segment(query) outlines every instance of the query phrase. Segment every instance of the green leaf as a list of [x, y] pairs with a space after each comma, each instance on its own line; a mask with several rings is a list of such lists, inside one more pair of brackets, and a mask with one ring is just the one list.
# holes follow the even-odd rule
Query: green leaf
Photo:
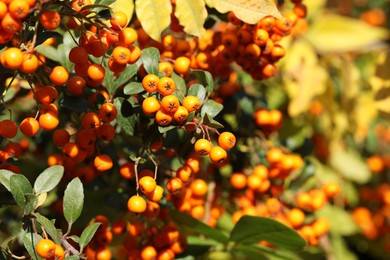
[[26, 202], [23, 208], [23, 213], [24, 215], [28, 215], [32, 213], [36, 208], [37, 207], [38, 197], [34, 194], [26, 194], [25, 196]]
[[11, 176], [15, 175], [16, 174], [11, 171], [3, 169], [1, 169], [0, 172], [0, 182], [9, 192], [10, 190], [10, 180]]
[[194, 96], [198, 98], [201, 104], [202, 103], [203, 103], [205, 99], [206, 95], [206, 90], [203, 85], [199, 84], [192, 84], [188, 90], [187, 96]]
[[28, 194], [32, 195], [33, 193], [32, 187], [28, 179], [23, 175], [19, 174], [15, 174], [10, 177], [10, 190], [15, 200], [19, 207], [23, 208], [26, 204], [27, 202], [26, 195]]
[[139, 64], [137, 63], [135, 64], [127, 65], [125, 70], [120, 74], [114, 82], [115, 88], [116, 89], [123, 85], [127, 83], [136, 75], [139, 68]]
[[234, 255], [234, 256], [238, 258], [243, 257], [246, 259], [258, 259], [260, 260], [265, 259], [269, 259], [264, 256], [264, 252], [259, 248], [258, 247], [240, 244], [233, 249], [232, 252]]
[[246, 23], [253, 24], [257, 23], [261, 19], [266, 16], [273, 16], [277, 18], [281, 18], [281, 15], [277, 8], [277, 6], [274, 0], [217, 0], [211, 1], [209, 0], [208, 3], [213, 4], [215, 8], [221, 13], [226, 13], [232, 11], [240, 19]]
[[145, 90], [140, 82], [131, 82], [125, 86], [123, 92], [124, 90], [124, 94], [129, 95], [137, 94], [143, 92]]
[[225, 235], [218, 230], [210, 227], [187, 214], [180, 212], [176, 210], [171, 210], [170, 215], [173, 221], [179, 225], [195, 233], [203, 235], [209, 239], [213, 239], [222, 243], [227, 243], [229, 240]]
[[149, 47], [142, 50], [141, 59], [144, 67], [147, 73], [152, 74], [158, 75], [158, 66], [160, 58], [160, 54], [158, 49], [154, 47]]
[[214, 100], [209, 99], [202, 105], [201, 112], [201, 116], [204, 117], [206, 113], [207, 114], [212, 118], [213, 118], [222, 111], [223, 107], [223, 105], [214, 101]]
[[36, 46], [35, 48], [37, 52], [43, 55], [47, 58], [54, 61], [59, 63], [60, 62], [60, 58], [58, 54], [57, 49], [52, 46], [48, 46], [38, 45], [40, 46]]
[[172, 6], [170, 0], [136, 0], [135, 2], [136, 14], [142, 26], [147, 34], [153, 39], [157, 41], [161, 41], [161, 35], [162, 31], [168, 27], [171, 21]]
[[96, 222], [87, 226], [83, 231], [80, 237], [79, 244], [80, 248], [80, 252], [82, 252], [84, 248], [91, 240], [99, 227], [101, 223]]
[[207, 11], [204, 0], [176, 0], [175, 11], [175, 15], [178, 19], [179, 23], [184, 27], [184, 31], [188, 34], [193, 35], [199, 37], [203, 36], [205, 32], [204, 24], [208, 14]]
[[169, 126], [158, 126], [158, 131], [162, 134], [176, 128], [176, 127], [175, 125], [171, 125]]
[[139, 114], [135, 113], [129, 116], [125, 116], [123, 111], [125, 102], [131, 106], [124, 98], [115, 98], [114, 100], [114, 104], [119, 112], [118, 113], [117, 118], [116, 118], [119, 125], [125, 132], [127, 134], [131, 136], [135, 135], [134, 134], [136, 125], [140, 118]]
[[[104, 68], [105, 70], [104, 85], [106, 88], [109, 94], [113, 95], [115, 92], [117, 88], [115, 83], [114, 82], [114, 74], [109, 68], [105, 66]], [[106, 63], [105, 64], [106, 66]]]
[[51, 191], [52, 189], [56, 187], [62, 178], [63, 176], [64, 170], [63, 166], [58, 165], [54, 165], [46, 169], [39, 175], [35, 181], [34, 186], [35, 193], [38, 195], [42, 193]]
[[80, 242], [80, 237], [76, 236], [77, 235], [74, 235], [67, 237], [71, 239], [75, 242], [78, 243]]
[[192, 69], [191, 72], [194, 73], [194, 74], [199, 82], [201, 84], [206, 87], [207, 93], [208, 94], [210, 94], [214, 89], [214, 81], [212, 76], [210, 72], [202, 70]]
[[[181, 103], [184, 94], [184, 96], [185, 96], [187, 92], [187, 87], [185, 82], [183, 78], [184, 77], [179, 76], [177, 73], [173, 72], [171, 76], [171, 78], [175, 81], [176, 87], [176, 89], [174, 93], [177, 93], [175, 94], [179, 99]], [[183, 95], [179, 94], [178, 92], [180, 91]]]
[[355, 260], [360, 259], [354, 253], [350, 251], [349, 247], [345, 241], [342, 236], [332, 234], [331, 238], [329, 239], [331, 243], [335, 259], [351, 260]]
[[66, 188], [64, 193], [63, 204], [64, 216], [67, 221], [70, 225], [74, 223], [79, 217], [81, 214], [83, 208], [84, 200], [84, 193], [83, 186], [79, 178], [75, 178], [68, 184]]
[[36, 217], [37, 220], [45, 230], [47, 233], [56, 244], [61, 244], [61, 239], [59, 233], [54, 224], [55, 223], [51, 221], [47, 218], [39, 213], [36, 212], [32, 214]]
[[304, 239], [294, 230], [284, 225], [277, 221], [265, 217], [243, 216], [236, 224], [231, 233], [230, 238], [233, 242], [234, 241], [239, 244], [252, 244], [257, 243], [261, 241], [267, 241], [281, 248], [287, 249], [293, 251], [297, 251], [302, 250], [306, 243]]
[[203, 118], [202, 121], [202, 123], [208, 126], [215, 128], [222, 128], [225, 126], [212, 118], [206, 113]]
[[32, 233], [25, 233], [23, 236], [23, 244], [30, 256], [35, 260], [39, 260], [44, 259], [37, 255], [35, 248], [38, 241], [42, 239], [42, 237], [31, 232]]

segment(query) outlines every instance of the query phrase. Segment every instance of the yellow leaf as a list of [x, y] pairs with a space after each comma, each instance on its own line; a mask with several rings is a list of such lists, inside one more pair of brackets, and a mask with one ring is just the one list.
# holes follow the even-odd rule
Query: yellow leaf
[[134, 9], [134, 1], [132, 0], [116, 0], [115, 2], [110, 5], [110, 8], [111, 6], [113, 12], [117, 11], [121, 11], [125, 13], [126, 14], [128, 18], [128, 22], [130, 21], [133, 15]]
[[141, 23], [142, 26], [146, 33], [153, 39], [157, 41], [161, 41], [161, 35], [162, 31], [168, 27], [171, 21], [170, 15], [172, 11], [172, 6], [170, 0], [135, 0], [135, 6], [137, 17]]
[[205, 33], [204, 23], [207, 17], [207, 12], [204, 0], [176, 0], [176, 4], [175, 15], [178, 19], [180, 24], [184, 27], [184, 31], [188, 34], [200, 37]]
[[374, 27], [369, 25], [361, 20], [342, 16], [334, 14], [324, 14], [316, 16], [316, 19], [310, 27], [305, 36], [320, 53], [331, 52], [344, 52], [361, 51], [367, 48], [372, 47], [379, 43], [383, 40], [388, 37], [388, 32], [385, 28]]
[[288, 55], [285, 57], [283, 70], [286, 77], [284, 77], [284, 83], [287, 93], [291, 100], [288, 109], [289, 114], [293, 117], [298, 115], [308, 110], [313, 99], [318, 95], [322, 94], [326, 89], [327, 72], [324, 68], [318, 65], [318, 59], [312, 47], [304, 41], [296, 41], [288, 51]]
[[219, 0], [205, 0], [206, 5], [211, 8], [215, 8], [215, 3]]
[[47, 196], [47, 192], [44, 192], [42, 193], [38, 196], [37, 203], [35, 207], [36, 209], [42, 205], [43, 205], [46, 200]]
[[231, 11], [240, 19], [245, 22], [250, 24], [254, 24], [264, 17], [270, 15], [281, 19], [281, 15], [277, 8], [277, 6], [274, 0], [215, 0], [213, 1], [207, 1], [209, 6], [209, 2], [214, 5], [217, 10], [221, 13], [225, 13]]

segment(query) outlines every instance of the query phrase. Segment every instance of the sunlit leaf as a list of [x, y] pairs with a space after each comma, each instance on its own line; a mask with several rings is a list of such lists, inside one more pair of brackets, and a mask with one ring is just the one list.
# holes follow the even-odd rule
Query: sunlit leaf
[[231, 11], [240, 19], [245, 22], [251, 24], [255, 24], [261, 19], [266, 16], [273, 16], [279, 18], [281, 17], [281, 15], [277, 8], [277, 6], [274, 0], [217, 0], [213, 1], [207, 1], [216, 8], [219, 12], [224, 13]]
[[0, 172], [0, 182], [9, 192], [10, 190], [10, 177], [15, 174], [11, 171], [3, 169], [1, 169]]
[[303, 41], [296, 41], [289, 50], [289, 54], [284, 61], [285, 74], [289, 76], [284, 77], [286, 91], [291, 100], [289, 104], [288, 111], [291, 116], [294, 117], [308, 110], [313, 99], [315, 97], [325, 92], [326, 88], [328, 73], [325, 68], [318, 64], [318, 59], [314, 50], [309, 44]]
[[160, 58], [160, 54], [158, 49], [154, 47], [150, 47], [142, 50], [142, 54], [141, 58], [143, 65], [145, 69], [149, 74], [153, 74], [157, 75], [158, 73], [158, 65]]
[[148, 35], [153, 39], [157, 41], [161, 41], [161, 35], [162, 31], [168, 27], [171, 21], [170, 15], [172, 11], [172, 6], [170, 0], [135, 0], [135, 10], [138, 18], [143, 28]]
[[184, 31], [188, 34], [200, 37], [205, 33], [204, 23], [207, 17], [207, 12], [204, 0], [176, 0], [176, 4], [175, 15], [178, 19], [180, 24], [184, 27]]
[[371, 174], [365, 162], [356, 152], [352, 150], [348, 150], [341, 145], [335, 141], [330, 146], [330, 156], [329, 161], [330, 165], [334, 168], [347, 179], [362, 184], [367, 182], [370, 178]]
[[370, 47], [373, 47], [389, 35], [388, 31], [383, 28], [372, 26], [359, 19], [356, 19], [334, 14], [323, 14], [317, 16], [315, 22], [311, 25], [309, 31], [304, 35], [313, 45], [318, 52], [343, 52], [360, 51], [365, 50]]

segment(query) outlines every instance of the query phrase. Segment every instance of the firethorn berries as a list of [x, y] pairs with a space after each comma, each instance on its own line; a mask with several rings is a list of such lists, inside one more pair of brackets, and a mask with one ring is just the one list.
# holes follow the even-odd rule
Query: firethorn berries
[[187, 119], [189, 115], [189, 113], [187, 109], [183, 106], [179, 106], [176, 112], [174, 113], [173, 118], [175, 122], [175, 123], [180, 125], [184, 123]]
[[36, 246], [36, 251], [39, 256], [46, 259], [54, 257], [56, 249], [55, 243], [51, 240], [47, 239], [43, 239], [39, 241]]
[[69, 76], [69, 72], [68, 71], [65, 67], [61, 66], [55, 66], [50, 74], [50, 79], [54, 84], [59, 85], [65, 84], [68, 80]]
[[188, 111], [190, 113], [194, 111], [197, 111], [200, 107], [200, 102], [198, 98], [194, 96], [190, 96], [190, 95], [184, 98], [182, 102], [182, 106], [184, 106]]
[[139, 186], [142, 192], [144, 192], [146, 194], [150, 193], [154, 191], [156, 187], [156, 182], [153, 177], [147, 176], [143, 176], [139, 181]]
[[20, 131], [25, 135], [30, 137], [34, 136], [38, 133], [39, 129], [40, 128], [39, 123], [35, 118], [31, 117], [26, 117], [20, 124]]
[[153, 74], [149, 74], [145, 76], [142, 81], [142, 85], [145, 90], [150, 93], [157, 91], [157, 86], [159, 81], [159, 77], [156, 75]]
[[128, 208], [129, 211], [135, 213], [143, 213], [146, 209], [146, 202], [144, 198], [138, 195], [132, 195], [134, 196], [130, 197], [127, 204]]
[[226, 150], [219, 146], [214, 146], [210, 151], [209, 155], [210, 159], [213, 163], [221, 163], [227, 158], [227, 154]]
[[158, 81], [157, 90], [161, 95], [166, 96], [171, 94], [175, 91], [176, 87], [175, 83], [173, 79], [169, 77], [163, 77]]
[[45, 29], [49, 30], [53, 30], [57, 28], [60, 24], [61, 20], [61, 18], [58, 12], [56, 11], [48, 10], [41, 13], [41, 14], [39, 19], [41, 24]]
[[118, 112], [117, 109], [113, 103], [105, 103], [100, 107], [99, 112], [99, 116], [102, 120], [104, 122], [110, 122], [114, 120], [117, 116]]
[[166, 187], [169, 193], [173, 194], [177, 194], [178, 193], [182, 190], [183, 186], [183, 182], [179, 178], [175, 177], [176, 178], [170, 178], [166, 184]]
[[105, 154], [101, 154], [101, 155], [96, 156], [94, 160], [94, 164], [95, 168], [99, 171], [105, 171], [109, 170], [113, 167], [113, 163], [111, 157]]
[[195, 152], [200, 155], [204, 156], [209, 154], [212, 148], [212, 146], [209, 140], [205, 139], [199, 139], [195, 142], [194, 146]]
[[147, 194], [148, 199], [153, 202], [158, 202], [162, 199], [164, 191], [162, 187], [158, 185], [156, 185], [155, 189], [151, 192]]
[[236, 139], [234, 135], [230, 132], [224, 132], [220, 134], [218, 138], [218, 143], [223, 149], [228, 150], [234, 147], [236, 143]]
[[182, 56], [176, 59], [174, 63], [174, 69], [177, 73], [182, 75], [186, 74], [189, 70], [190, 64], [190, 59], [186, 57]]
[[20, 49], [15, 47], [12, 47], [7, 49], [2, 54], [3, 58], [4, 57], [1, 62], [4, 67], [11, 69], [17, 69], [22, 65], [23, 61], [23, 55]]
[[1, 136], [5, 137], [6, 138], [12, 138], [16, 136], [17, 132], [17, 126], [15, 122], [11, 120], [7, 119], [0, 122], [0, 132]]
[[155, 97], [154, 96], [150, 96], [143, 100], [142, 105], [142, 109], [144, 114], [149, 115], [156, 113], [161, 107], [159, 100]]

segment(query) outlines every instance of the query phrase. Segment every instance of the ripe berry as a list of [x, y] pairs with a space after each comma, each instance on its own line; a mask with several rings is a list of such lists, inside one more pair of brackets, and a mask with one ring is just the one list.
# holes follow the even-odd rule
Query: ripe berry
[[129, 198], [127, 205], [128, 206], [128, 210], [134, 213], [143, 213], [146, 209], [146, 202], [144, 198], [138, 195], [133, 195], [133, 196]]

